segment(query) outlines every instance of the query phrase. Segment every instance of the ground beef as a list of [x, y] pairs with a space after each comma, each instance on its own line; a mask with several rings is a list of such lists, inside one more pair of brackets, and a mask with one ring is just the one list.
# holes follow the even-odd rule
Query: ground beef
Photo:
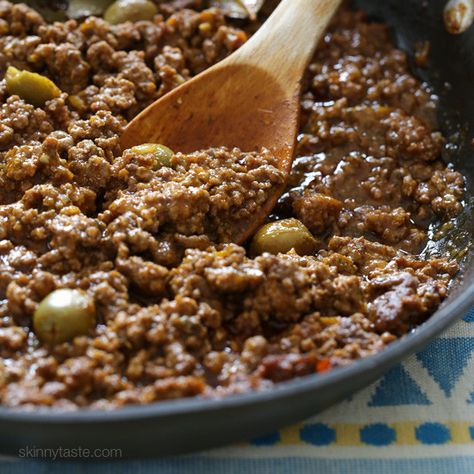
[[138, 155], [131, 150], [125, 152], [112, 168], [112, 180], [115, 179], [119, 186], [117, 191], [109, 189], [102, 213], [97, 218], [107, 225], [106, 234], [118, 248], [120, 256], [147, 253], [154, 262], [169, 266], [178, 264], [182, 258], [184, 248], [193, 247], [196, 242], [200, 248], [208, 246], [213, 242], [225, 242], [232, 241], [234, 230], [249, 220], [268, 199], [273, 187], [282, 183], [283, 177], [276, 167], [275, 158], [266, 150], [256, 153], [244, 153], [237, 149], [230, 150], [222, 148], [186, 154], [177, 153], [171, 160], [170, 167], [163, 167], [155, 171], [149, 170], [151, 156]]
[[[265, 254], [251, 258], [247, 249], [234, 243], [234, 230], [251, 218], [284, 180], [270, 152], [214, 148], [187, 154], [175, 153], [167, 164], [159, 167], [153, 154], [120, 149], [119, 137], [127, 122], [154, 100], [236, 50], [259, 25], [242, 20], [237, 26], [202, 0], [161, 1], [155, 20], [113, 26], [97, 17], [48, 24], [32, 9], [0, 0], [0, 75], [11, 65], [45, 75], [56, 83], [63, 93], [39, 109], [8, 93], [4, 79], [0, 84], [0, 366], [0, 402], [7, 406], [24, 408], [51, 407], [70, 410], [80, 407], [114, 408], [129, 404], [193, 396], [211, 397], [269, 388], [275, 383], [345, 365], [379, 351], [427, 319], [446, 296], [458, 263], [445, 258], [420, 258], [430, 224], [455, 217], [462, 208], [464, 177], [439, 159], [444, 140], [435, 123], [436, 102], [428, 87], [411, 76], [405, 54], [393, 46], [388, 28], [344, 7], [331, 25], [307, 71], [301, 103], [302, 120], [297, 154], [287, 187], [269, 220], [297, 216], [319, 242], [313, 255]], [[40, 343], [31, 324], [38, 304], [56, 288], [81, 288], [94, 302], [98, 322], [90, 333], [56, 345]]]

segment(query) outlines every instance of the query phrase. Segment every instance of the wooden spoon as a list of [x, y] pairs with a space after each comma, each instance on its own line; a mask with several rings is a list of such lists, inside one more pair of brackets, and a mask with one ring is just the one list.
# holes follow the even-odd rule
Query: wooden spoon
[[[188, 152], [218, 146], [237, 147], [244, 151], [255, 151], [263, 147], [268, 149], [278, 158], [278, 167], [285, 177], [289, 174], [295, 149], [298, 128], [302, 77], [317, 44], [341, 0], [283, 0], [254, 36], [232, 55], [175, 89], [152, 104], [128, 124], [121, 138], [122, 150], [143, 143], [162, 143], [175, 151]], [[262, 224], [285, 188], [284, 184], [275, 189], [265, 204], [250, 221], [234, 225], [232, 233], [234, 243], [242, 243]]]

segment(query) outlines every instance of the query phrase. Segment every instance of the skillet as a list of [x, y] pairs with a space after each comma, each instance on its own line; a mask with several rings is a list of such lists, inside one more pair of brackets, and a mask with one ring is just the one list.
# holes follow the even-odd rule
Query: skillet
[[[38, 412], [19, 412], [0, 407], [0, 453], [16, 455], [19, 449], [28, 446], [47, 448], [120, 448], [124, 457], [169, 455], [210, 448], [258, 436], [308, 417], [332, 405], [374, 381], [395, 364], [412, 353], [421, 349], [434, 337], [464, 315], [474, 303], [474, 249], [469, 249], [463, 260], [462, 267], [449, 296], [434, 315], [410, 334], [396, 342], [380, 353], [346, 367], [318, 375], [312, 375], [281, 384], [267, 391], [232, 396], [219, 400], [189, 399], [156, 403], [146, 406], [131, 406], [116, 411]], [[474, 148], [471, 144], [474, 132], [474, 27], [459, 36], [452, 36], [445, 32], [442, 20], [444, 0], [384, 0], [358, 0], [355, 5], [362, 8], [374, 19], [384, 21], [391, 25], [397, 45], [413, 57], [415, 43], [426, 40], [430, 42], [431, 50], [427, 67], [417, 68], [413, 60], [413, 69], [416, 75], [429, 82], [440, 97], [439, 125], [452, 144], [443, 157], [463, 173], [467, 180], [466, 205], [453, 230], [436, 244], [438, 252], [449, 253], [464, 248], [472, 242], [474, 197]]]

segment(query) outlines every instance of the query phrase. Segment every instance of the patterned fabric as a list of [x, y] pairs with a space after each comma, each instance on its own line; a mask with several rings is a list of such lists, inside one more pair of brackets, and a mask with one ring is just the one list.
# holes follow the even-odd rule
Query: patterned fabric
[[416, 458], [473, 456], [472, 469], [465, 472], [474, 473], [474, 308], [464, 319], [428, 345], [426, 349], [391, 370], [377, 382], [339, 405], [303, 423], [251, 441], [249, 444], [218, 451], [211, 455], [240, 456], [269, 456], [288, 455], [321, 458]]
[[[474, 308], [465, 318], [437, 339], [430, 343], [427, 348], [391, 370], [377, 382], [344, 402], [305, 422], [232, 447], [172, 459], [122, 462], [118, 464], [88, 464], [87, 472], [113, 473], [140, 472], [218, 474], [313, 473], [389, 474], [393, 473], [420, 474], [474, 474]], [[85, 466], [70, 463], [49, 465], [31, 461], [0, 461], [0, 473], [17, 473], [38, 472], [42, 473], [85, 472]]]

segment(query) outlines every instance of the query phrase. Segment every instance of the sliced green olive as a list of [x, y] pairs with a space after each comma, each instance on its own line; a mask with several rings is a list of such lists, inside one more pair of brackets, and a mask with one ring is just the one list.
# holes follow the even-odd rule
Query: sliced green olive
[[[107, 8], [112, 2], [111, 0], [70, 0], [65, 2], [67, 6], [66, 14], [70, 18], [79, 19], [83, 19], [90, 16], [101, 16]], [[55, 3], [53, 2], [43, 2], [44, 3]]]
[[9, 66], [5, 75], [6, 87], [9, 94], [18, 96], [27, 102], [37, 107], [42, 107], [47, 101], [59, 96], [62, 92], [55, 84], [55, 83], [46, 77], [39, 74], [24, 70], [20, 70], [12, 66]]
[[151, 0], [115, 0], [107, 9], [104, 15], [105, 20], [112, 24], [116, 24], [123, 23], [128, 21], [135, 22], [142, 20], [152, 20], [158, 11], [156, 6]]
[[160, 144], [146, 143], [144, 144], [138, 145], [131, 148], [131, 151], [138, 154], [151, 154], [155, 157], [156, 161], [155, 169], [158, 169], [163, 166], [167, 167], [171, 167], [171, 160], [175, 153], [169, 148]]
[[253, 238], [251, 245], [251, 254], [258, 255], [267, 252], [274, 254], [282, 253], [286, 253], [293, 249], [300, 255], [307, 255], [313, 253], [317, 246], [317, 242], [307, 228], [298, 220], [293, 218], [289, 218], [267, 224], [260, 228]]
[[96, 321], [96, 313], [94, 304], [90, 297], [84, 291], [76, 289], [60, 289], [54, 291], [42, 300], [35, 312], [33, 318], [33, 326], [35, 333], [40, 340], [47, 343], [56, 344], [72, 340], [74, 337], [87, 334], [95, 325]]
[[245, 19], [249, 18], [253, 20], [255, 19], [258, 12], [264, 4], [264, 0], [210, 0], [210, 5], [217, 8], [222, 9], [225, 15], [231, 18], [240, 19]]

